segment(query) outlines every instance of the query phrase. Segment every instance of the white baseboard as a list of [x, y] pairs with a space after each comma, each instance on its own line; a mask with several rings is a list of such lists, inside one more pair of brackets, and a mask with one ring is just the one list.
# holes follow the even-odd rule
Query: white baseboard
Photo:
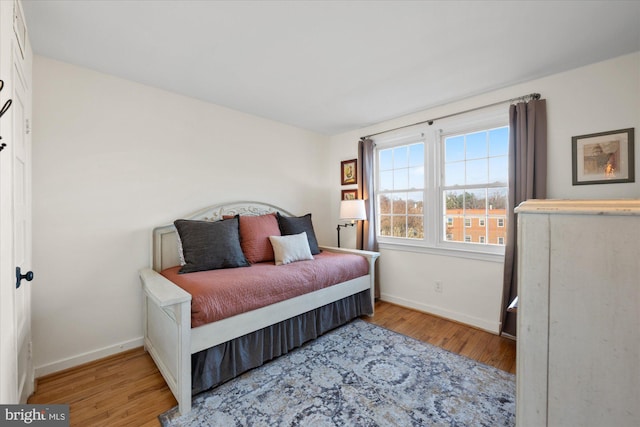
[[135, 348], [143, 346], [144, 341], [142, 337], [123, 342], [110, 346], [77, 355], [46, 364], [41, 366], [35, 367], [35, 378], [37, 378], [80, 365]]
[[481, 329], [494, 334], [499, 334], [499, 322], [490, 321], [485, 319], [475, 317], [434, 306], [383, 293], [379, 296], [381, 300], [430, 314], [449, 319]]

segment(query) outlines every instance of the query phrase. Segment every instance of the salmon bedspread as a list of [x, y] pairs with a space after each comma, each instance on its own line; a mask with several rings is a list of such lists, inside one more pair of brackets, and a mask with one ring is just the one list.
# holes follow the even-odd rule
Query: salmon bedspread
[[368, 274], [369, 266], [367, 259], [361, 256], [323, 251], [311, 260], [300, 261], [277, 266], [272, 262], [255, 263], [250, 266], [179, 274], [180, 266], [173, 267], [162, 271], [162, 275], [192, 295], [191, 312], [191, 324], [192, 328], [256, 309], [337, 284]]

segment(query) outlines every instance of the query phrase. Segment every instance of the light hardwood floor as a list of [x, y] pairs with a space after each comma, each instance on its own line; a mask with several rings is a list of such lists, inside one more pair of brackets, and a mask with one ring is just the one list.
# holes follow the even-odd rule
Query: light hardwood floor
[[[34, 404], [70, 404], [70, 426], [159, 426], [158, 415], [168, 410], [177, 404], [151, 358], [141, 347], [81, 366], [43, 377], [38, 379], [36, 392], [28, 401]], [[377, 302], [375, 316], [364, 320], [432, 344], [515, 374], [515, 341], [454, 322], [384, 302]]]

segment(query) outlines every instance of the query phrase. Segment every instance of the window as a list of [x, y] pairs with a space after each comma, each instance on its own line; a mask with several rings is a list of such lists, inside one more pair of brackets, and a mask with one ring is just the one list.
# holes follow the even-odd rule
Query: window
[[[443, 215], [448, 218], [452, 216], [464, 219], [465, 227], [458, 232], [443, 231], [458, 237], [457, 241], [472, 242], [485, 245], [487, 241], [498, 245], [501, 240], [497, 237], [504, 237], [504, 231], [486, 227], [486, 218], [497, 218], [498, 228], [503, 228], [506, 216], [508, 160], [508, 127], [502, 127], [465, 133], [457, 133], [441, 136], [443, 148], [443, 174], [442, 196], [444, 208]], [[473, 221], [477, 226], [472, 226], [472, 221], [475, 217], [477, 221]]]
[[425, 235], [424, 228], [424, 190], [425, 186], [424, 167], [424, 142], [419, 142], [378, 151], [378, 199], [379, 235], [411, 239], [423, 239]]
[[376, 158], [377, 231], [379, 242], [384, 246], [434, 248], [425, 250], [452, 250], [474, 253], [503, 254], [506, 235], [506, 219], [508, 164], [508, 142], [507, 111], [504, 109], [477, 116], [444, 120], [437, 129], [426, 125], [399, 132], [376, 139]]

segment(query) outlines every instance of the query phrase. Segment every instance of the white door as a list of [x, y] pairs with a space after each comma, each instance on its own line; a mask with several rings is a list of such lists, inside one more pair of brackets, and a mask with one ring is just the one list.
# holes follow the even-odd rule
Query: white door
[[23, 62], [19, 51], [14, 51], [13, 102], [11, 108], [13, 116], [13, 131], [14, 157], [13, 162], [14, 180], [13, 184], [14, 214], [14, 261], [16, 268], [15, 312], [17, 335], [18, 371], [18, 390], [21, 402], [25, 402], [33, 390], [33, 371], [31, 353], [31, 287], [29, 282], [33, 276], [31, 271], [31, 146], [28, 131], [28, 113], [29, 109], [28, 88], [24, 73], [21, 66]]
[[13, 102], [0, 121], [0, 135], [6, 146], [0, 153], [0, 194], [2, 206], [0, 210], [0, 309], [0, 346], [0, 403], [25, 403], [34, 388], [33, 370], [31, 352], [31, 284], [21, 279], [19, 288], [16, 273], [18, 267], [21, 273], [27, 275], [31, 267], [31, 138], [28, 128], [31, 106], [31, 54], [23, 22], [23, 17], [19, 2], [2, 2], [0, 6], [0, 76], [6, 85], [0, 93], [0, 107], [9, 99]]

